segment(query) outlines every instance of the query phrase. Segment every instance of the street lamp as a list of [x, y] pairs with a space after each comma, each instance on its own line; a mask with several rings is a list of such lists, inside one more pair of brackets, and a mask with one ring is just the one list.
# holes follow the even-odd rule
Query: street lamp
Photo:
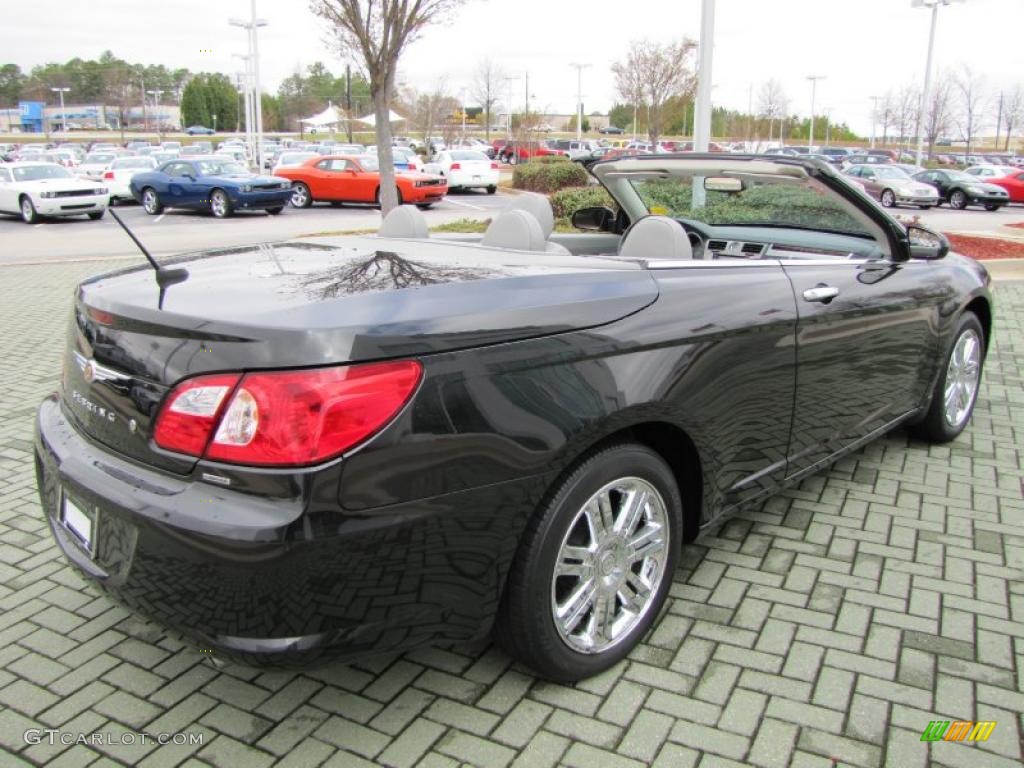
[[814, 130], [816, 86], [817, 81], [826, 78], [822, 75], [812, 75], [805, 78], [811, 82], [811, 109], [809, 133], [808, 147], [809, 149], [813, 146]]
[[254, 133], [255, 145], [254, 150], [259, 169], [263, 167], [263, 133], [261, 95], [257, 28], [269, 25], [266, 20], [257, 18], [256, 11], [256, 0], [251, 0], [251, 12], [249, 21], [235, 18], [229, 19], [229, 24], [246, 29], [248, 33], [248, 54], [251, 58], [252, 84], [252, 108], [254, 116]]
[[246, 137], [246, 144], [251, 152], [254, 144], [254, 129], [255, 123], [253, 117], [252, 107], [253, 103], [252, 99], [251, 84], [252, 80], [251, 73], [251, 56], [236, 53], [231, 55], [235, 58], [242, 59], [245, 63], [244, 80], [241, 75], [239, 79], [241, 92], [244, 97], [244, 122]]
[[926, 7], [932, 10], [931, 18], [928, 49], [926, 61], [924, 86], [922, 90], [917, 122], [917, 140], [916, 159], [918, 166], [923, 164], [923, 142], [925, 111], [930, 96], [933, 50], [938, 11], [940, 5], [947, 6], [954, 2], [963, 2], [963, 0], [912, 0], [912, 8]]
[[147, 94], [154, 96], [154, 109], [157, 121], [158, 139], [162, 137], [162, 128], [159, 110], [159, 98], [165, 90], [159, 89], [147, 90]]
[[578, 82], [577, 83], [577, 141], [582, 141], [583, 104], [582, 99], [582, 70], [591, 66], [590, 64], [571, 63], [570, 66], [577, 69]]
[[215, 114], [210, 115], [212, 116], [213, 125], [212, 127], [214, 131], [215, 132], [216, 132], [217, 124], [217, 114], [213, 113]]
[[67, 129], [67, 123], [64, 102], [64, 93], [72, 90], [68, 87], [51, 87], [51, 91], [59, 93], [61, 110], [62, 132], [64, 133], [66, 139]]
[[511, 139], [512, 129], [512, 90], [511, 83], [520, 79], [520, 76], [507, 76], [503, 78], [506, 84], [508, 100], [507, 113], [507, 136]]

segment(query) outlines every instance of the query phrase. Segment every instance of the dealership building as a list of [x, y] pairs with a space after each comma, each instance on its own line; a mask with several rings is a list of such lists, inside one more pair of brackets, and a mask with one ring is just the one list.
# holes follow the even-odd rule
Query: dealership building
[[[21, 101], [16, 108], [0, 109], [0, 133], [45, 133], [49, 131], [73, 130], [120, 129], [122, 111], [118, 106], [102, 105], [81, 105], [49, 106], [39, 101]], [[180, 108], [174, 105], [145, 106], [137, 105], [124, 109], [124, 128], [147, 130], [175, 130], [181, 127]]]

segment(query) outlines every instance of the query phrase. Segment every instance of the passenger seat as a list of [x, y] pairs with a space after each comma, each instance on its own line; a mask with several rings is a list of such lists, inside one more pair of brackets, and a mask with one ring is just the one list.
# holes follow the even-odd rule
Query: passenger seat
[[570, 255], [570, 250], [559, 244], [548, 241], [554, 229], [554, 219], [553, 210], [549, 198], [545, 195], [527, 192], [516, 195], [503, 207], [503, 212], [518, 210], [526, 211], [534, 217], [540, 225], [545, 242], [545, 252]]
[[618, 255], [626, 258], [688, 260], [693, 259], [693, 249], [687, 233], [677, 221], [667, 216], [649, 215], [638, 220], [625, 232], [619, 245]]
[[509, 249], [523, 251], [546, 252], [546, 244], [542, 228], [535, 216], [524, 210], [516, 209], [503, 211], [491, 222], [483, 236], [480, 244], [486, 247]]
[[385, 216], [378, 232], [378, 237], [414, 239], [429, 238], [429, 233], [425, 217], [419, 209], [412, 205], [399, 205]]

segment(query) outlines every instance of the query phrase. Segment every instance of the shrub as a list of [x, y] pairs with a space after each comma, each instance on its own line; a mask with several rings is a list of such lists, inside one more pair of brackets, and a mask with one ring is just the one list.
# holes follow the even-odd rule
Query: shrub
[[[587, 185], [588, 175], [585, 169], [577, 163], [556, 160], [552, 162], [532, 162], [515, 166], [513, 177], [513, 188], [543, 193], [551, 193], [569, 187], [581, 187]], [[547, 160], [547, 158], [539, 158], [539, 160]]]
[[576, 211], [588, 207], [602, 206], [615, 210], [616, 206], [613, 200], [605, 189], [599, 186], [591, 186], [589, 187], [574, 187], [561, 190], [551, 195], [550, 199], [555, 218], [569, 220]]
[[546, 164], [571, 162], [567, 156], [561, 155], [546, 155], [533, 158], [532, 162]]

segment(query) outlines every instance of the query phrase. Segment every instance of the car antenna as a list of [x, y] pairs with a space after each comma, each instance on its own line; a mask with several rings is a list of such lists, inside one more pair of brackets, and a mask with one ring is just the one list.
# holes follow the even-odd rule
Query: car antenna
[[108, 207], [108, 211], [129, 236], [155, 270], [157, 283], [161, 290], [161, 299], [160, 303], [162, 306], [163, 291], [167, 286], [182, 282], [190, 276], [186, 268], [167, 268], [160, 265], [115, 211]]

